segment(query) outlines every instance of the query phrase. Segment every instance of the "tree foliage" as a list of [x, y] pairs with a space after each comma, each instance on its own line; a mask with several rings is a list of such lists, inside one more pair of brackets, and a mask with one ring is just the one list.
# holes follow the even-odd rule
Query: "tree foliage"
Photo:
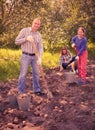
[[95, 42], [95, 35], [94, 37], [95, 31], [95, 4], [95, 0], [79, 0], [52, 0], [5, 0], [1, 0], [0, 3], [0, 45], [3, 46], [16, 47], [14, 43], [15, 38], [20, 30], [21, 29], [28, 26], [32, 26], [31, 25], [32, 20], [36, 17], [41, 17], [42, 24], [41, 27], [40, 31], [41, 31], [43, 37], [44, 49], [54, 51], [60, 49], [60, 47], [61, 47], [66, 44], [69, 46], [70, 46], [71, 38], [76, 34], [78, 26], [83, 26], [87, 31], [87, 36], [90, 42]]

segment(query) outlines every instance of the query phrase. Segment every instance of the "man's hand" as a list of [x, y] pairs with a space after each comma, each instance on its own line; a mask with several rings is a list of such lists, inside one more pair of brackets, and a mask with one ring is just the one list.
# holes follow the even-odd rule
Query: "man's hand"
[[26, 41], [33, 42], [34, 42], [33, 38], [30, 34], [29, 37], [28, 35], [26, 39], [28, 40]]

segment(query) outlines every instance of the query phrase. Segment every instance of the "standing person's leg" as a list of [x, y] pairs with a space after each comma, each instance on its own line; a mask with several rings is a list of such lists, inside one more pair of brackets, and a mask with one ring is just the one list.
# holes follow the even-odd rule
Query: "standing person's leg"
[[84, 51], [80, 57], [78, 61], [78, 68], [79, 76], [79, 80], [77, 82], [78, 85], [82, 85], [86, 83], [86, 71], [87, 61], [88, 55], [87, 51]]
[[37, 63], [36, 57], [34, 55], [32, 58], [32, 64], [31, 62], [32, 67], [33, 77], [33, 91], [36, 92], [40, 92], [41, 90], [39, 82], [39, 67]]
[[80, 79], [81, 77], [81, 58], [79, 56], [78, 65], [78, 75]]
[[85, 83], [86, 80], [86, 76], [87, 72], [86, 67], [87, 69], [87, 61], [88, 55], [87, 51], [84, 51], [82, 55], [81, 57], [80, 55], [81, 63], [81, 67], [80, 76]]
[[30, 59], [29, 58], [31, 57], [24, 54], [23, 53], [20, 61], [20, 73], [18, 83], [18, 88], [21, 93], [24, 93], [25, 86], [26, 76], [27, 70], [30, 63]]

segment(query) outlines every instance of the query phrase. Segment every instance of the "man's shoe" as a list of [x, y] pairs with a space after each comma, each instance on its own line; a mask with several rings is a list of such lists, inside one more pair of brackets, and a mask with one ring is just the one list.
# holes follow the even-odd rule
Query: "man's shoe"
[[34, 92], [35, 95], [40, 96], [44, 96], [46, 94], [40, 91], [38, 92]]

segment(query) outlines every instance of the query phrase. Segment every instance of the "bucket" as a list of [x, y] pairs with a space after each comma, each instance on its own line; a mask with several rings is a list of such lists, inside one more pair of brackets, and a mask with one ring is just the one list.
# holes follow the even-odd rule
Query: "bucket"
[[22, 94], [18, 96], [17, 99], [18, 105], [20, 110], [25, 111], [29, 110], [31, 97], [29, 97], [31, 96], [26, 94]]
[[19, 105], [17, 103], [17, 97], [18, 93], [17, 89], [11, 89], [8, 94], [8, 97], [10, 105], [15, 106]]
[[16, 95], [9, 95], [8, 99], [9, 98], [10, 105], [15, 106], [17, 106], [18, 105]]
[[65, 78], [67, 83], [74, 83], [76, 80], [74, 72], [65, 72]]

